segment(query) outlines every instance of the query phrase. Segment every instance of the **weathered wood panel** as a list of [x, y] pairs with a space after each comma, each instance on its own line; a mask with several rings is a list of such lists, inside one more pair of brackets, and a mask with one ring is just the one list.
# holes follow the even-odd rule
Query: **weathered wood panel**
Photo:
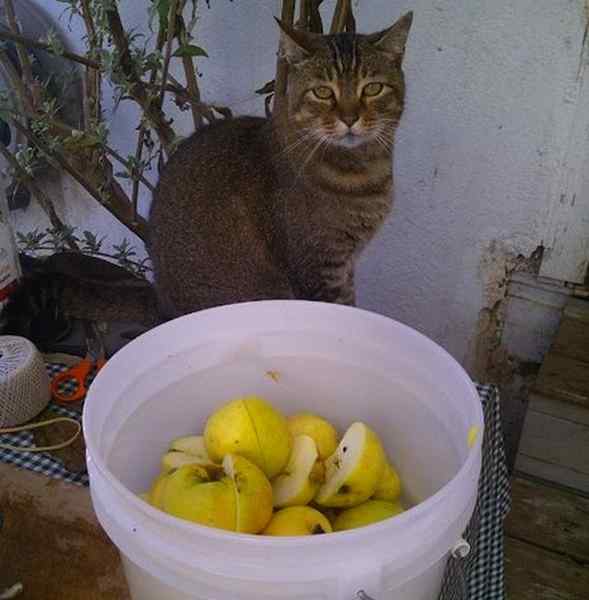
[[519, 450], [520, 454], [533, 458], [572, 469], [581, 473], [589, 474], [589, 426], [534, 411], [528, 410], [525, 421]]
[[[589, 359], [589, 322], [586, 322], [564, 316], [560, 324], [559, 329], [553, 344], [552, 349], [556, 353], [574, 358], [588, 363]], [[587, 367], [589, 370], [589, 363]]]
[[560, 400], [574, 403], [589, 408], [589, 363], [584, 361], [550, 351], [541, 367], [535, 387], [536, 391], [544, 395], [552, 396]]
[[579, 562], [589, 564], [589, 498], [555, 487], [517, 477], [512, 480], [512, 509], [505, 522], [505, 530], [507, 535], [557, 553], [568, 556]]
[[545, 462], [520, 454], [518, 454], [515, 466], [515, 471], [533, 476], [548, 481], [554, 482], [570, 488], [578, 490], [589, 494], [589, 476], [584, 473], [580, 473], [569, 468]]
[[552, 398], [542, 396], [532, 393], [529, 398], [528, 406], [530, 410], [540, 413], [551, 415], [559, 418], [589, 426], [589, 409], [578, 405], [566, 402], [562, 402]]
[[589, 568], [579, 564], [567, 557], [562, 556], [512, 538], [506, 538], [506, 557], [505, 562], [507, 595], [510, 600], [586, 600], [589, 596]]

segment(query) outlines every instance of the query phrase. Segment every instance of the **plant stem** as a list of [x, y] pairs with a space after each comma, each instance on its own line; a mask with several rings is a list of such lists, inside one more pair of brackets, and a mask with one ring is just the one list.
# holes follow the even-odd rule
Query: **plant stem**
[[[287, 89], [288, 69], [288, 64], [283, 57], [279, 56], [276, 69], [274, 107], [274, 113], [277, 114], [282, 110]], [[283, 0], [281, 17], [282, 22], [289, 26], [293, 26], [296, 6], [296, 0]]]
[[169, 150], [176, 136], [174, 131], [166, 119], [161, 107], [152, 102], [146, 86], [142, 80], [138, 78], [134, 70], [127, 36], [122, 23], [116, 4], [112, 4], [107, 10], [106, 14], [113, 43], [119, 54], [120, 67], [130, 84], [130, 95], [142, 108], [145, 116], [152, 125], [165, 149]]
[[[133, 170], [129, 162], [116, 151], [110, 147], [106, 145], [103, 146], [105, 152], [112, 157], [121, 164], [130, 172]], [[151, 182], [142, 175], [138, 175], [138, 180], [146, 186], [151, 192], [155, 192], [155, 188]]]
[[0, 49], [0, 62], [7, 72], [16, 95], [24, 112], [33, 112], [33, 108], [31, 98], [27, 92], [21, 77], [4, 49]]
[[[22, 77], [30, 93], [32, 94], [34, 82], [30, 58], [25, 47], [22, 43], [16, 42], [16, 48], [22, 72]], [[20, 35], [20, 30], [18, 26], [13, 3], [13, 0], [4, 0], [4, 4], [8, 23], [12, 33], [18, 36]]]
[[0, 143], [0, 152], [12, 168], [20, 174], [23, 182], [29, 190], [31, 194], [35, 197], [47, 215], [53, 228], [62, 233], [69, 248], [74, 251], [79, 251], [79, 248], [72, 236], [67, 231], [67, 229], [57, 214], [51, 200], [40, 187], [38, 187], [34, 180], [2, 143]]
[[[141, 167], [138, 173], [133, 173], [132, 193], [131, 200], [133, 212], [133, 218], [136, 222], [138, 211], [139, 181], [147, 182], [143, 177], [143, 170]], [[146, 121], [142, 119], [139, 131], [135, 155], [135, 168], [141, 164], [145, 140], [147, 133]], [[156, 46], [158, 51], [161, 52], [165, 41], [163, 32], [159, 29], [157, 42]], [[153, 86], [157, 80], [158, 70], [156, 67], [152, 67], [148, 85]], [[153, 194], [154, 188], [148, 181], [148, 187]], [[153, 102], [154, 96], [149, 95], [149, 103]], [[130, 172], [135, 171], [128, 166], [127, 168]]]
[[0, 40], [14, 41], [28, 47], [37, 48], [62, 57], [67, 59], [99, 70], [101, 67], [100, 63], [94, 60], [66, 51], [60, 52], [58, 55], [51, 47], [51, 46], [43, 42], [36, 41], [26, 37], [2, 30], [0, 33]]
[[164, 59], [162, 71], [161, 86], [159, 97], [159, 104], [160, 108], [163, 106], [169, 69], [172, 53], [172, 47], [176, 32], [176, 18], [177, 14], [178, 0], [171, 0], [169, 10], [168, 19], [167, 38], [165, 48]]
[[[190, 95], [195, 101], [195, 103], [191, 103], [191, 108], [195, 130], [201, 127], [203, 123], [202, 115], [197, 107], [197, 103], [200, 104], [201, 98], [200, 91], [198, 85], [196, 74], [192, 57], [188, 56], [183, 56], [182, 61], [186, 80], [187, 88], [190, 93]], [[180, 28], [179, 35], [181, 45], [184, 45], [188, 43], [188, 35], [183, 17], [180, 14], [179, 19]]]
[[[36, 146], [49, 157], [55, 160], [63, 170], [73, 177], [78, 183], [84, 187], [89, 194], [139, 237], [144, 239], [146, 223], [142, 218], [138, 218], [135, 223], [130, 216], [130, 202], [111, 201], [118, 198], [113, 192], [110, 202], [106, 200], [90, 179], [77, 169], [63, 156], [58, 152], [50, 150], [46, 144], [31, 131], [13, 118], [12, 122], [15, 128], [19, 130], [32, 143]], [[104, 180], [108, 181], [105, 175]]]
[[330, 30], [330, 35], [344, 31], [349, 20], [349, 16], [352, 11], [351, 0], [338, 0], [335, 8]]
[[[84, 100], [85, 108], [85, 124], [86, 130], [90, 130], [94, 123], [100, 122], [101, 118], [101, 74], [99, 69], [87, 67], [85, 75], [86, 83], [86, 88]], [[82, 17], [85, 25], [88, 39], [88, 45], [91, 57], [96, 57], [100, 46], [99, 39], [92, 16], [90, 4], [90, 0], [80, 0]]]

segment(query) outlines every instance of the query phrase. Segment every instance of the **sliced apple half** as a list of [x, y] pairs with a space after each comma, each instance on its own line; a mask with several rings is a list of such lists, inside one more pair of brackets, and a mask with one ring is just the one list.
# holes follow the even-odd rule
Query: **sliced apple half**
[[315, 441], [320, 458], [323, 462], [336, 450], [338, 443], [338, 435], [336, 430], [332, 424], [324, 418], [314, 413], [303, 412], [292, 415], [287, 418], [288, 428], [293, 436], [305, 434], [310, 436]]
[[274, 506], [279, 508], [288, 506], [305, 505], [311, 501], [324, 479], [325, 471], [322, 463], [318, 460], [319, 456], [315, 441], [309, 435], [296, 435], [293, 441], [293, 448], [285, 470], [273, 480], [272, 485]]
[[355, 422], [347, 430], [334, 453], [326, 460], [326, 479], [319, 489], [315, 497], [315, 502], [321, 506], [334, 507], [347, 507], [354, 506], [363, 502], [372, 496], [383, 474], [386, 458], [381, 442], [375, 432], [362, 422]]
[[198, 464], [206, 467], [214, 465], [206, 450], [205, 442], [203, 436], [185, 436], [174, 439], [170, 444], [169, 449], [163, 456], [161, 460], [161, 468], [165, 472], [190, 464]]
[[233, 454], [227, 454], [223, 460], [223, 468], [227, 476], [232, 481], [235, 498], [236, 513], [235, 522], [235, 531], [245, 533], [258, 533], [265, 528], [272, 516], [272, 486], [262, 470], [253, 463], [241, 456]]

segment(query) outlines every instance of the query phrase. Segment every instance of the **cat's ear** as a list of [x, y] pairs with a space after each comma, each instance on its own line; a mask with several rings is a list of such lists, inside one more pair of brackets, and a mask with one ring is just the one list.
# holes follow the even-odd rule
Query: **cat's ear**
[[275, 19], [281, 30], [280, 48], [279, 52], [281, 56], [287, 60], [287, 62], [294, 65], [302, 62], [307, 59], [314, 53], [317, 48], [317, 40], [320, 36], [300, 30], [295, 29], [276, 18]]
[[390, 27], [384, 30], [367, 36], [368, 41], [378, 50], [394, 57], [396, 61], [401, 62], [404, 55], [407, 41], [413, 18], [413, 12], [408, 12]]

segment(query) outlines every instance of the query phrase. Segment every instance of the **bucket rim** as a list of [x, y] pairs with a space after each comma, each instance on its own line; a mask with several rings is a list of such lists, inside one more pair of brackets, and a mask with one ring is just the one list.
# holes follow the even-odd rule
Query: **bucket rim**
[[[180, 316], [155, 327], [130, 342], [119, 353], [133, 352], [135, 347], [148, 337], [155, 336], [164, 329], [173, 329], [187, 319], [200, 315], [247, 309], [252, 306], [269, 305], [278, 306], [287, 304], [291, 308], [295, 305], [317, 306], [332, 311], [350, 311], [368, 318], [392, 324], [427, 345], [453, 367], [456, 375], [469, 391], [475, 403], [480, 430], [473, 445], [469, 449], [467, 457], [456, 474], [434, 494], [395, 517], [352, 530], [334, 532], [326, 536], [267, 536], [233, 532], [202, 525], [172, 516], [150, 505], [128, 489], [108, 468], [105, 460], [101, 457], [94, 439], [84, 433], [87, 459], [92, 461], [94, 468], [126, 503], [150, 519], [174, 528], [178, 533], [203, 535], [213, 541], [277, 549], [299, 547], [309, 547], [320, 544], [327, 546], [345, 539], [358, 542], [366, 541], [370, 536], [386, 530], [400, 528], [409, 521], [415, 521], [426, 517], [434, 507], [441, 503], [458, 488], [470, 475], [481, 455], [485, 423], [479, 395], [473, 382], [464, 369], [452, 355], [441, 346], [415, 329], [390, 317], [363, 308], [306, 300], [260, 300], [230, 304], [211, 308]], [[91, 418], [93, 387], [91, 386], [83, 410], [82, 418], [83, 432], [89, 431], [87, 424]], [[95, 383], [105, 377], [108, 370], [108, 363], [97, 375]]]

